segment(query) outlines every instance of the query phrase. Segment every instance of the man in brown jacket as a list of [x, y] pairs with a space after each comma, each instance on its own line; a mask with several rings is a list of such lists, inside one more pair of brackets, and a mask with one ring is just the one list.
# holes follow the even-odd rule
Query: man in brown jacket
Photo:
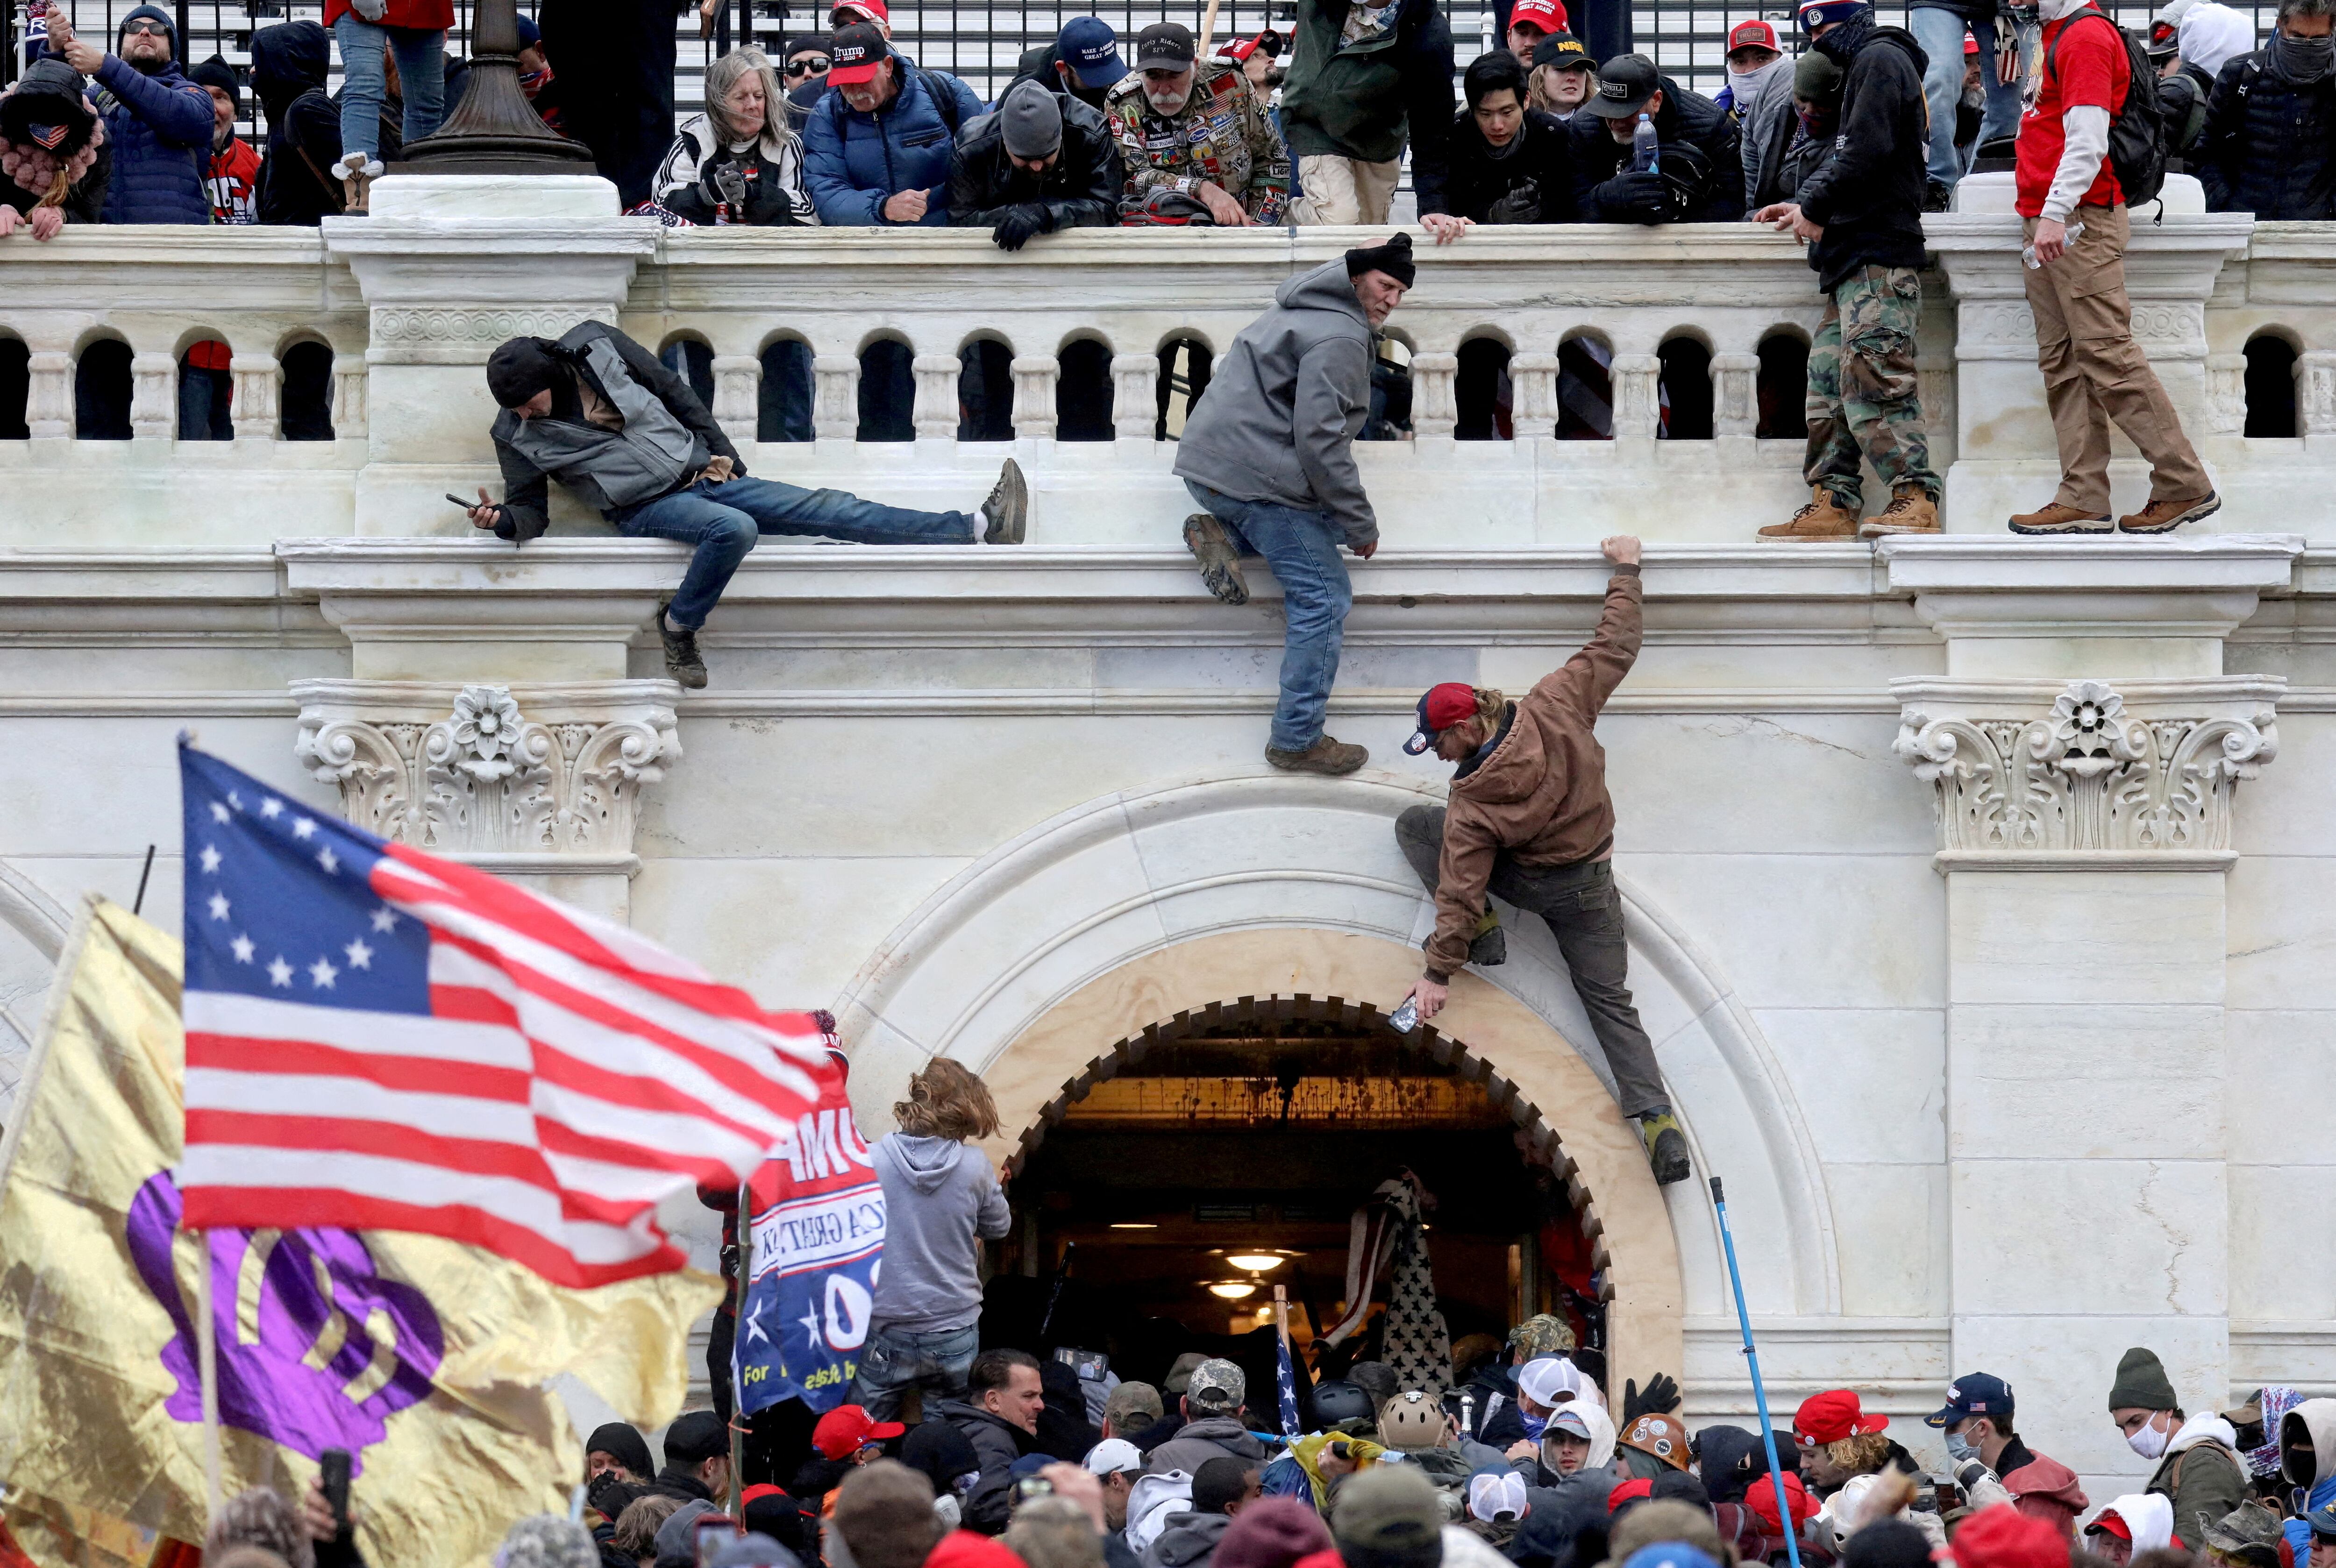
[[1642, 639], [1639, 539], [1615, 536], [1601, 547], [1614, 567], [1599, 625], [1584, 647], [1520, 701], [1455, 682], [1431, 688], [1419, 703], [1419, 730], [1404, 749], [1415, 756], [1429, 749], [1456, 766], [1446, 808], [1414, 807], [1396, 824], [1399, 846], [1436, 901], [1436, 925], [1426, 945], [1426, 971], [1409, 993], [1425, 1021], [1445, 1004], [1451, 975], [1468, 962], [1486, 967], [1504, 961], [1506, 943], [1488, 902], [1488, 892], [1547, 921], [1612, 1072], [1622, 1112], [1636, 1118], [1659, 1183], [1677, 1182], [1690, 1174], [1686, 1146], [1630, 992], [1622, 914], [1610, 867], [1615, 819], [1594, 725], [1598, 713], [1634, 663]]

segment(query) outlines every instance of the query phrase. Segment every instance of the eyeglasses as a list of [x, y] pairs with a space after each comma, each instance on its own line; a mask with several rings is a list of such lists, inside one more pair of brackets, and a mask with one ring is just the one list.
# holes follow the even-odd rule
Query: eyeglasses
[[134, 19], [126, 24], [122, 30], [125, 34], [138, 34], [168, 36], [171, 30], [168, 24], [146, 19]]
[[814, 75], [826, 73], [831, 66], [831, 60], [822, 56], [814, 56], [803, 61], [789, 61], [784, 67], [784, 74], [790, 78], [811, 74]]

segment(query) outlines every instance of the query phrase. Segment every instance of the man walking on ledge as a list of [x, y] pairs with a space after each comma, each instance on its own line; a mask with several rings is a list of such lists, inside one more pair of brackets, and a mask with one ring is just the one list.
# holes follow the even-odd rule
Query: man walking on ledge
[[1323, 732], [1328, 697], [1335, 680], [1352, 592], [1339, 545], [1368, 560], [1377, 548], [1377, 528], [1350, 448], [1368, 412], [1375, 333], [1400, 302], [1416, 276], [1408, 234], [1397, 234], [1383, 246], [1358, 249], [1280, 286], [1273, 307], [1239, 333], [1189, 416], [1174, 468], [1203, 510], [1187, 518], [1183, 535], [1212, 594], [1230, 605], [1248, 602], [1239, 557], [1262, 555], [1284, 589], [1287, 629], [1280, 694], [1265, 756], [1278, 769], [1330, 775], [1351, 774], [1368, 760], [1365, 747], [1340, 743]]
[[1439, 683], [1420, 698], [1417, 731], [1404, 746], [1414, 756], [1431, 749], [1456, 767], [1445, 808], [1413, 807], [1399, 816], [1395, 831], [1406, 859], [1436, 896], [1436, 927], [1426, 944], [1426, 971], [1409, 993], [1422, 1020], [1433, 1018], [1445, 1004], [1451, 975], [1467, 963], [1490, 967], [1505, 960], [1505, 937], [1486, 898], [1489, 892], [1548, 923], [1615, 1079], [1621, 1111], [1636, 1119], [1659, 1184], [1678, 1182], [1690, 1174], [1686, 1145], [1629, 989], [1622, 915], [1611, 868], [1615, 817], [1593, 725], [1600, 711], [1633, 664], [1641, 643], [1640, 542], [1627, 535], [1603, 540], [1602, 552], [1614, 565], [1599, 624], [1584, 647], [1520, 701], [1457, 682]]
[[520, 336], [497, 346], [485, 367], [489, 387], [501, 411], [491, 431], [505, 488], [505, 500], [492, 503], [482, 486], [472, 524], [519, 544], [540, 536], [548, 525], [547, 478], [556, 478], [629, 537], [649, 536], [689, 544], [695, 552], [677, 592], [658, 616], [667, 673], [685, 688], [704, 688], [708, 678], [695, 640], [698, 630], [761, 534], [825, 537], [867, 544], [1021, 544], [1025, 536], [1028, 498], [1022, 473], [1010, 458], [979, 513], [918, 511], [883, 505], [833, 489], [810, 489], [748, 477], [735, 447], [688, 385], [635, 340], [603, 324], [586, 320], [558, 340]]

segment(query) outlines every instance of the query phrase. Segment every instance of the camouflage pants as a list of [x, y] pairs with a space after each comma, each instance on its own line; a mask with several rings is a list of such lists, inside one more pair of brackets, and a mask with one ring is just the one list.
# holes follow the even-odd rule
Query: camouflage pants
[[1917, 483], [1936, 501], [1942, 484], [1930, 466], [1915, 368], [1914, 339], [1920, 307], [1919, 274], [1912, 268], [1869, 266], [1840, 282], [1829, 300], [1809, 353], [1805, 479], [1813, 487], [1822, 486], [1850, 510], [1858, 510], [1862, 497], [1860, 455], [1869, 460], [1883, 484]]

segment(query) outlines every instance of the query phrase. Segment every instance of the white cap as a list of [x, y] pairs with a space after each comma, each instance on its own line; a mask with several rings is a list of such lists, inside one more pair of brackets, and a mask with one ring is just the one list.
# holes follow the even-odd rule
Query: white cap
[[1101, 1476], [1142, 1470], [1144, 1464], [1142, 1454], [1134, 1444], [1124, 1439], [1115, 1437], [1105, 1439], [1091, 1449], [1083, 1463], [1089, 1472]]
[[1526, 1486], [1522, 1476], [1514, 1471], [1497, 1473], [1487, 1471], [1471, 1476], [1467, 1486], [1467, 1503], [1470, 1515], [1478, 1521], [1491, 1523], [1503, 1514], [1522, 1519], [1527, 1509]]
[[1579, 1398], [1586, 1382], [1579, 1370], [1570, 1360], [1561, 1357], [1535, 1359], [1525, 1364], [1517, 1373], [1517, 1385], [1520, 1394], [1543, 1408], [1553, 1408]]

